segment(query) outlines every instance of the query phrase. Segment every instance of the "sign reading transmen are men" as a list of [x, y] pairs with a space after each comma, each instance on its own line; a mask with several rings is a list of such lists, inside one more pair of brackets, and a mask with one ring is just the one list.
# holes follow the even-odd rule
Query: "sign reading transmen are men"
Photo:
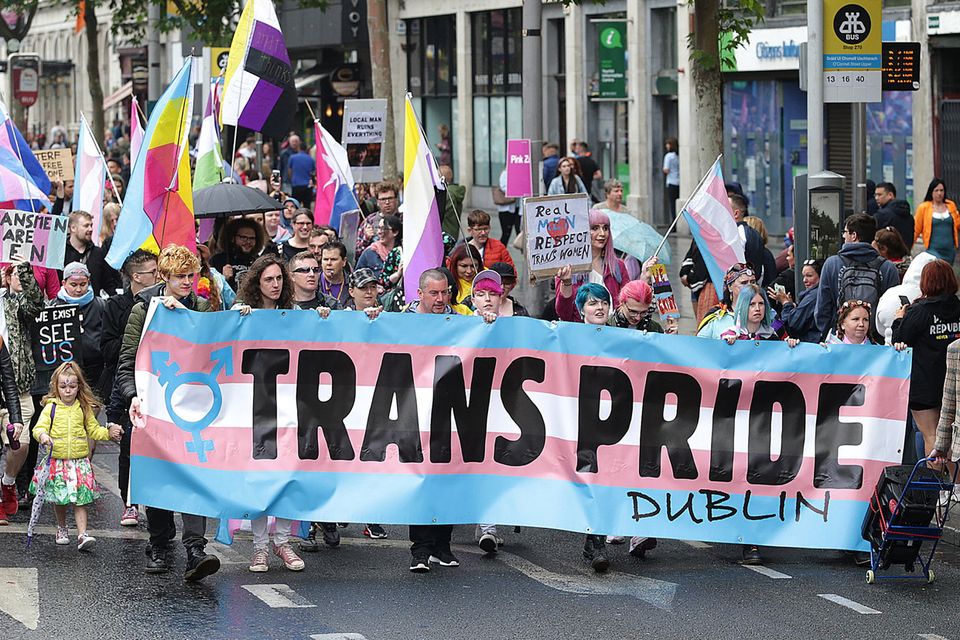
[[574, 273], [590, 271], [592, 260], [589, 218], [590, 199], [585, 193], [525, 198], [523, 202], [523, 212], [525, 243], [525, 254], [531, 275], [535, 277], [554, 277], [558, 268], [569, 265]]
[[823, 102], [828, 103], [861, 103], [881, 101], [882, 67], [881, 0], [824, 0], [823, 49]]
[[7, 262], [17, 259], [24, 259], [31, 264], [52, 269], [62, 269], [68, 230], [68, 217], [14, 210], [0, 210], [0, 237], [2, 237], [2, 249], [0, 260]]

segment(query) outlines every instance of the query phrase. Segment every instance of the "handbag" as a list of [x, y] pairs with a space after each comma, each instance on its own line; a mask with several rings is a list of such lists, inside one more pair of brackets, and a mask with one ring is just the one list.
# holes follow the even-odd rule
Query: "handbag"
[[516, 202], [516, 198], [511, 198], [507, 197], [501, 188], [497, 185], [491, 187], [493, 203], [498, 206], [514, 204]]

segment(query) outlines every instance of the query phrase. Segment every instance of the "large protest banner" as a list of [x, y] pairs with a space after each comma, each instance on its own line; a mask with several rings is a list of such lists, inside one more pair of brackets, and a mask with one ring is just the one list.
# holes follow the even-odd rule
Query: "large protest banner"
[[17, 258], [25, 259], [31, 264], [54, 269], [62, 269], [68, 230], [68, 217], [48, 214], [14, 210], [0, 210], [0, 232], [2, 239], [2, 254], [0, 260], [7, 262]]
[[408, 523], [495, 523], [613, 534], [794, 547], [867, 549], [858, 531], [881, 468], [900, 463], [911, 355], [883, 347], [798, 345], [794, 350], [781, 343], [726, 342], [522, 318], [503, 318], [488, 326], [475, 317], [383, 313], [375, 322], [356, 312], [334, 312], [326, 321], [308, 311], [256, 311], [244, 319], [234, 312], [204, 314], [163, 308], [153, 303], [137, 358], [137, 384], [147, 420], [133, 435], [132, 502], [219, 518], [255, 518], [265, 513], [304, 521]]

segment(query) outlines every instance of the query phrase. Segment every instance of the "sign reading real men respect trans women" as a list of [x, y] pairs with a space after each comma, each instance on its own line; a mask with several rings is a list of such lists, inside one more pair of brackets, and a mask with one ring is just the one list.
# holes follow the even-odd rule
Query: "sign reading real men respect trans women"
[[526, 318], [501, 318], [489, 325], [478, 317], [385, 313], [372, 322], [363, 314], [335, 310], [327, 320], [308, 310], [201, 313], [167, 309], [153, 302], [137, 355], [137, 385], [147, 423], [132, 433], [132, 502], [225, 519], [272, 515], [305, 521], [462, 524], [485, 522], [586, 532], [795, 547], [866, 549], [859, 530], [877, 479], [885, 466], [900, 463], [911, 355], [880, 346], [816, 345], [717, 341]]
[[531, 275], [538, 277], [552, 277], [561, 266], [571, 266], [573, 272], [589, 271], [592, 263], [589, 217], [590, 200], [586, 194], [568, 194], [564, 195], [533, 197], [523, 199], [524, 251]]

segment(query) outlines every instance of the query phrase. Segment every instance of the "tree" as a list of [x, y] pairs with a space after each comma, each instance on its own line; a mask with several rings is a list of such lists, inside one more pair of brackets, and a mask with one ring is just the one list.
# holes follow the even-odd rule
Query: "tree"
[[692, 136], [690, 145], [698, 160], [697, 165], [702, 168], [710, 167], [723, 149], [722, 88], [722, 60], [733, 56], [737, 48], [746, 43], [755, 24], [764, 19], [766, 6], [757, 0], [739, 0], [735, 9], [730, 8], [721, 0], [687, 0], [693, 5], [695, 14], [694, 29], [688, 38], [694, 88], [692, 94], [699, 125], [696, 136]]
[[389, 31], [386, 0], [368, 0], [367, 8], [368, 36], [370, 49], [372, 78], [374, 98], [387, 98], [387, 107], [384, 140], [381, 150], [384, 155], [383, 159], [384, 179], [393, 180], [398, 176], [396, 157], [395, 130], [393, 114], [392, 77], [389, 50]]

